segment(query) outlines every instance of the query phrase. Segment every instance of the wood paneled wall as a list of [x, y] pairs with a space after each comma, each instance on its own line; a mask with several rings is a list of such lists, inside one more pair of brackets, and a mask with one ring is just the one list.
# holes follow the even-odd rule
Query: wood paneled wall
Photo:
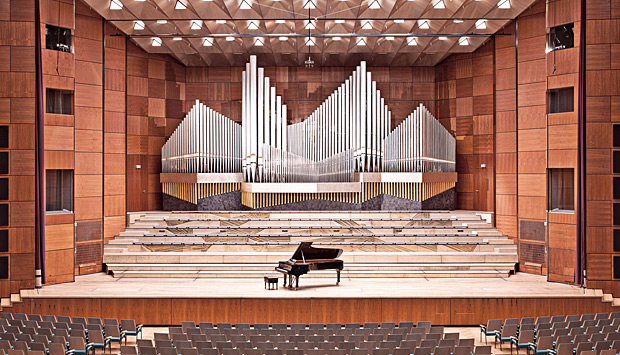
[[495, 73], [496, 77], [495, 92], [496, 135], [495, 139], [496, 145], [496, 154], [495, 158], [496, 168], [495, 180], [496, 184], [496, 227], [515, 240], [517, 240], [517, 175], [517, 115], [516, 98], [517, 89], [516, 32], [516, 23], [513, 21], [502, 29], [503, 36], [497, 37], [495, 43]]
[[438, 118], [446, 128], [455, 134], [457, 141], [457, 170], [458, 174], [457, 193], [457, 208], [494, 211], [495, 181], [495, 144], [494, 85], [495, 81], [494, 64], [495, 53], [493, 40], [489, 40], [481, 48], [470, 54], [452, 55], [436, 67], [436, 90]]
[[[547, 53], [546, 59], [547, 89], [574, 87], [574, 112], [547, 114], [548, 143], [547, 164], [547, 169], [566, 168], [575, 169], [575, 187], [577, 182], [577, 128], [579, 103], [578, 94], [579, 51], [581, 45], [579, 35], [581, 30], [580, 17], [580, 0], [555, 0], [547, 5], [546, 21], [548, 28], [569, 23], [574, 23], [575, 47]], [[547, 216], [548, 262], [548, 280], [557, 282], [574, 283], [576, 275], [576, 241], [577, 235], [575, 214], [558, 213], [548, 212]], [[575, 197], [575, 207], [578, 201]]]
[[1, 151], [9, 151], [9, 198], [8, 202], [9, 208], [9, 251], [0, 255], [9, 257], [9, 280], [0, 280], [0, 296], [5, 297], [22, 289], [34, 287], [34, 220], [35, 200], [34, 177], [35, 157], [34, 153], [35, 143], [35, 68], [34, 51], [35, 45], [34, 0], [0, 0], [0, 66], [0, 124], [9, 126], [9, 148]]
[[546, 98], [547, 94], [546, 81], [546, 44], [545, 1], [539, 1], [517, 18], [517, 35], [518, 45], [516, 49], [517, 76], [516, 78], [517, 94], [516, 98], [517, 116], [517, 217], [519, 241], [519, 259], [522, 270], [536, 273], [547, 274], [547, 242], [545, 225], [547, 205], [547, 141]]
[[430, 321], [436, 325], [455, 326], [485, 324], [488, 319], [532, 317], [607, 312], [613, 311], [611, 303], [603, 303], [600, 297], [577, 297], [555, 298], [534, 297], [512, 298], [317, 298], [276, 298], [66, 298], [26, 298], [23, 303], [15, 303], [10, 311], [32, 314], [44, 314], [125, 319], [135, 319], [139, 324], [154, 325], [180, 325], [182, 321], [225, 323], [288, 323], [324, 323]]
[[589, 287], [597, 287], [613, 293], [617, 297], [620, 293], [620, 282], [613, 277], [613, 267], [620, 267], [613, 259], [620, 254], [614, 250], [614, 229], [620, 229], [613, 221], [613, 204], [620, 202], [613, 199], [613, 179], [620, 178], [620, 174], [613, 174], [613, 152], [620, 149], [613, 147], [613, 124], [620, 124], [620, 4], [616, 1], [598, 0], [587, 2], [586, 13], [586, 122], [586, 156], [587, 244], [587, 282]]
[[[185, 67], [167, 55], [148, 54], [132, 42], [127, 41], [127, 99], [126, 176], [127, 211], [156, 210], [162, 208], [161, 184], [159, 182], [159, 174], [161, 170], [161, 148], [167, 139], [184, 117], [185, 83]], [[208, 97], [216, 97], [228, 94], [212, 90], [204, 93]]]

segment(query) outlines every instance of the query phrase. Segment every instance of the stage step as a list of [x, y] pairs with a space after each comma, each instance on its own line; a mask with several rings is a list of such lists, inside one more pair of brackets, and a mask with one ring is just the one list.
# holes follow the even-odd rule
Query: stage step
[[[236, 212], [208, 213], [204, 212], [142, 213], [129, 214], [129, 228], [104, 246], [104, 261], [108, 272], [116, 277], [227, 278], [255, 278], [273, 272], [279, 261], [288, 260], [301, 241], [313, 241], [316, 248], [342, 248], [345, 267], [342, 274], [343, 278], [476, 277], [506, 277], [514, 271], [517, 259], [517, 249], [514, 242], [491, 224], [491, 215], [464, 211], [416, 212]], [[308, 273], [305, 277], [335, 277], [334, 271]]]
[[[354, 278], [436, 278], [440, 277], [447, 278], [486, 278], [509, 277], [510, 271], [504, 270], [490, 270], [435, 270], [405, 271], [401, 270], [389, 271], [342, 271], [341, 275], [341, 279]], [[111, 274], [117, 278], [226, 278], [259, 278], [265, 275], [273, 272], [273, 269], [268, 271], [238, 271], [230, 270], [225, 272], [213, 271], [163, 271], [151, 270], [129, 271], [112, 271]], [[336, 275], [334, 271], [328, 272], [324, 272], [316, 271], [303, 276], [305, 278], [330, 278], [335, 279]]]

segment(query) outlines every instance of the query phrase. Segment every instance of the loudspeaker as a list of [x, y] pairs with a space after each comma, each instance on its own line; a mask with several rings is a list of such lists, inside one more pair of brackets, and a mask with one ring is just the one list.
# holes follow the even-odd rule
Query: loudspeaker
[[613, 238], [613, 251], [616, 252], [620, 252], [620, 229], [614, 229]]
[[8, 226], [9, 222], [9, 207], [8, 203], [1, 203], [0, 206], [0, 226]]
[[613, 278], [616, 279], [620, 278], [620, 256], [614, 256], [613, 259]]
[[620, 124], [614, 124], [613, 127], [613, 146], [616, 147], [620, 147]]

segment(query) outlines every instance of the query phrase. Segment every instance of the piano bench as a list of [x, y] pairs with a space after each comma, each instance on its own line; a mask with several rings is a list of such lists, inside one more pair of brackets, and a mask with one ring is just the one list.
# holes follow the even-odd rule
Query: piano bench
[[265, 288], [270, 290], [273, 289], [278, 289], [278, 283], [279, 281], [278, 276], [270, 275], [266, 275], [265, 277], [264, 275]]

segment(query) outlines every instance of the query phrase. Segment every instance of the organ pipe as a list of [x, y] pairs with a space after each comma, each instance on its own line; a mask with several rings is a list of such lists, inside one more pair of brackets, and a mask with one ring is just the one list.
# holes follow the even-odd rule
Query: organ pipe
[[288, 125], [287, 108], [262, 68], [257, 68], [256, 56], [251, 56], [242, 75], [242, 126], [197, 101], [162, 149], [162, 168], [164, 172], [208, 173], [241, 172], [246, 182], [352, 182], [355, 173], [372, 172], [455, 172], [456, 142], [454, 136], [441, 125], [421, 103], [411, 114], [392, 130], [392, 116], [365, 62], [361, 62], [346, 80], [318, 107], [303, 121]]

